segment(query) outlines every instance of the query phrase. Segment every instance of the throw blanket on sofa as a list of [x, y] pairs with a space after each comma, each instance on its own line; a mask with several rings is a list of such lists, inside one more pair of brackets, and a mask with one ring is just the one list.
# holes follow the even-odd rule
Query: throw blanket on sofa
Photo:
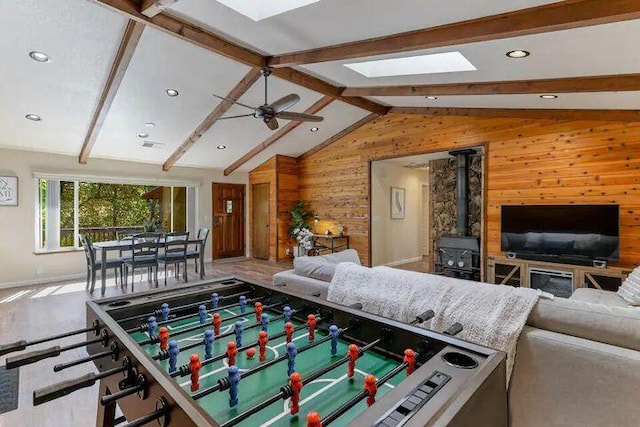
[[457, 337], [482, 345], [507, 352], [507, 384], [511, 374], [515, 357], [517, 341], [531, 310], [537, 302], [539, 293], [533, 289], [519, 288], [475, 282], [422, 273], [411, 272], [387, 267], [366, 268], [350, 263], [339, 263], [328, 290], [328, 300], [345, 305], [361, 303], [364, 311], [407, 323], [415, 319], [417, 315], [429, 309], [434, 311], [435, 315], [431, 322], [420, 326], [441, 332], [456, 322], [460, 322], [464, 328]]

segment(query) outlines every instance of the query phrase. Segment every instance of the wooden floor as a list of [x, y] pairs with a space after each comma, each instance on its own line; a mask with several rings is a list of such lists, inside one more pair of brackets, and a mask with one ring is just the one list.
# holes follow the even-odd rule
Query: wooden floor
[[[94, 293], [90, 295], [85, 289], [85, 279], [34, 286], [0, 290], [0, 344], [10, 343], [23, 339], [34, 339], [86, 326], [85, 301], [101, 298], [99, 278]], [[55, 373], [53, 371], [53, 365], [86, 356], [85, 349], [81, 348], [63, 353], [60, 357], [48, 359], [20, 368], [19, 408], [0, 415], [0, 427], [36, 426], [43, 427], [82, 427], [94, 425], [98, 398], [98, 385], [78, 391], [58, 400], [34, 407], [32, 403], [32, 392], [36, 389], [96, 371], [92, 362]], [[240, 261], [210, 263], [206, 265], [206, 280], [228, 276], [241, 276], [259, 283], [271, 283], [273, 273], [292, 268], [290, 263], [274, 263], [258, 260], [244, 260]], [[121, 288], [112, 277], [107, 280], [107, 297], [131, 293], [131, 280], [127, 289]], [[57, 344], [66, 345], [81, 341], [80, 335], [50, 343], [33, 346], [29, 350], [45, 349]], [[146, 272], [144, 277], [136, 276], [135, 292], [147, 290], [156, 286], [146, 281]], [[188, 279], [191, 283], [200, 280], [190, 262]], [[184, 286], [184, 281], [169, 277], [168, 287]], [[6, 356], [1, 356], [0, 365], [4, 365]], [[163, 280], [159, 279], [159, 288], [164, 287]]]
[[423, 260], [395, 266], [395, 268], [405, 270], [418, 272], [429, 273], [433, 272], [433, 262], [431, 256], [423, 256]]

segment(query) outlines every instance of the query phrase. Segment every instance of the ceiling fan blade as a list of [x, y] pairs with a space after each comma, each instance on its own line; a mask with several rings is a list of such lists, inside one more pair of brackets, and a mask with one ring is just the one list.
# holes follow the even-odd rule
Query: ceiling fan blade
[[276, 114], [276, 117], [287, 120], [307, 122], [321, 122], [325, 119], [320, 116], [312, 115], [304, 113], [290, 112], [283, 111]]
[[218, 118], [218, 120], [232, 119], [236, 118], [249, 117], [255, 117], [255, 113], [251, 113], [247, 114], [237, 115], [222, 117]]
[[274, 113], [278, 113], [288, 109], [300, 101], [300, 96], [296, 94], [289, 94], [275, 101], [268, 106], [274, 111]]
[[244, 107], [253, 110], [255, 110], [255, 107], [250, 106], [239, 102], [232, 99], [214, 94], [211, 94], [215, 97], [219, 99], [233, 103]]
[[276, 118], [274, 117], [264, 121], [268, 128], [273, 131], [274, 130], [278, 129], [279, 125], [279, 124]]

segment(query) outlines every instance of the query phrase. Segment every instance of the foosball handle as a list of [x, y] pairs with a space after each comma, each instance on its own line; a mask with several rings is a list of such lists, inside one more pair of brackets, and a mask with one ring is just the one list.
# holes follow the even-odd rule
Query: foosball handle
[[75, 379], [65, 381], [37, 390], [33, 391], [33, 405], [36, 406], [67, 395], [74, 391], [94, 385], [96, 381], [96, 376], [94, 373], [90, 373]]
[[59, 346], [55, 346], [47, 349], [34, 351], [24, 354], [12, 357], [6, 359], [6, 368], [9, 369], [22, 366], [29, 364], [34, 363], [43, 359], [52, 357], [59, 356], [61, 347]]
[[417, 316], [416, 317], [416, 323], [423, 323], [429, 320], [435, 316], [435, 314], [433, 310], [430, 309]]
[[358, 303], [360, 302], [352, 304], [349, 307], [360, 310], [362, 310], [363, 306], [362, 303]]
[[446, 330], [443, 333], [447, 335], [454, 336], [461, 332], [463, 329], [463, 325], [458, 322], [457, 322], [452, 325]]
[[27, 345], [27, 341], [26, 340], [22, 340], [14, 343], [2, 345], [0, 345], [0, 356], [3, 355], [13, 352], [18, 351], [24, 350], [25, 349]]

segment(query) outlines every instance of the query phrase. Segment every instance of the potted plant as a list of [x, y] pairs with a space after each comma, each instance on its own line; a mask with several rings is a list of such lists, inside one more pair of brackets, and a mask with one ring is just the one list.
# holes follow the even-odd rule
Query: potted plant
[[289, 211], [291, 216], [290, 235], [296, 239], [297, 245], [293, 247], [294, 257], [298, 256], [301, 251], [305, 252], [312, 248], [312, 235], [310, 228], [309, 219], [313, 216], [307, 211], [306, 206], [307, 202], [305, 200], [301, 200], [294, 203], [293, 207]]

